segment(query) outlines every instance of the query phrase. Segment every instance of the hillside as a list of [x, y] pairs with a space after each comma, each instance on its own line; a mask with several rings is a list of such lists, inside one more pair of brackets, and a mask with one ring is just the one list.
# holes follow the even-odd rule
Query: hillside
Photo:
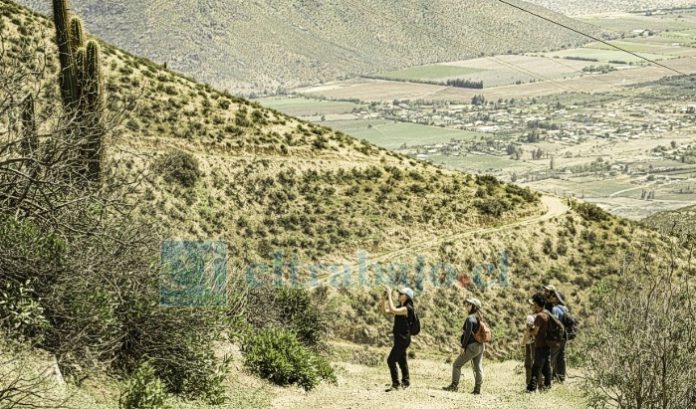
[[673, 211], [667, 211], [658, 213], [643, 220], [642, 223], [651, 228], [667, 234], [673, 234], [679, 236], [684, 236], [696, 233], [696, 205], [684, 207]]
[[[348, 0], [329, 2], [306, 0], [263, 1], [225, 0], [170, 2], [149, 0], [117, 3], [88, 0], [75, 2], [74, 10], [84, 18], [89, 31], [135, 54], [142, 55], [219, 88], [239, 92], [275, 92], [279, 87], [288, 88], [356, 75], [379, 72], [434, 62], [454, 61], [486, 54], [554, 49], [584, 42], [584, 38], [496, 2], [472, 0], [463, 7], [460, 2], [452, 0], [425, 1], [421, 0], [356, 2]], [[544, 15], [578, 28], [591, 31], [596, 29], [527, 3], [522, 3]], [[49, 2], [34, 0], [22, 0], [19, 2], [47, 15]]]
[[[139, 177], [139, 183], [122, 189], [123, 196], [135, 206], [137, 216], [163, 227], [171, 238], [197, 240], [226, 240], [232, 256], [232, 274], [244, 274], [244, 267], [256, 263], [273, 263], [274, 255], [281, 251], [289, 261], [294, 256], [302, 263], [346, 263], [354, 266], [358, 249], [368, 252], [369, 269], [388, 268], [388, 273], [424, 290], [418, 302], [427, 327], [414, 345], [418, 348], [436, 347], [446, 352], [457, 339], [461, 320], [461, 300], [471, 290], [486, 301], [488, 317], [495, 330], [496, 343], [488, 354], [501, 358], [518, 356], [517, 341], [527, 307], [524, 300], [544, 282], [559, 284], [581, 317], [593, 284], [620, 270], [622, 254], [643, 241], [659, 248], [668, 245], [655, 234], [585, 204], [547, 197], [483, 176], [476, 177], [444, 169], [399, 155], [310, 123], [306, 123], [181, 77], [156, 64], [103, 44], [102, 68], [106, 73], [107, 106], [115, 114], [135, 101], [107, 142], [106, 168], [110, 169], [106, 183]], [[332, 293], [324, 309], [335, 317], [329, 321], [332, 338], [384, 346], [389, 340], [389, 324], [376, 311], [380, 293], [378, 283], [372, 282]], [[16, 42], [19, 34], [33, 33], [35, 43], [50, 46], [50, 22], [8, 2], [0, 7], [3, 35]], [[190, 157], [199, 176], [187, 180], [161, 166], [164, 158], [172, 153], [178, 159]], [[44, 113], [57, 95], [54, 59], [39, 108]], [[445, 279], [453, 274], [468, 288], [462, 291]], [[329, 269], [321, 272], [322, 282], [331, 285], [330, 274], [339, 274]], [[12, 47], [4, 58], [18, 58], [17, 47]], [[428, 278], [418, 280], [418, 270]]]

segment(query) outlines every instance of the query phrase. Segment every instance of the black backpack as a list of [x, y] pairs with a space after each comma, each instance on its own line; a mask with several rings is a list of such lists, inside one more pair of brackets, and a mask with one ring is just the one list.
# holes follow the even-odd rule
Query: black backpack
[[415, 310], [415, 308], [413, 308], [413, 318], [409, 320], [409, 332], [411, 336], [414, 336], [419, 334], [421, 329], [420, 321], [418, 316]]
[[577, 326], [578, 322], [570, 313], [570, 312], [566, 310], [561, 321], [564, 327], [566, 332], [567, 340], [572, 340], [576, 338], [577, 334]]
[[554, 315], [547, 311], [543, 311], [549, 318], [546, 330], [546, 338], [548, 342], [557, 343], [562, 342], [566, 340], [566, 331], [562, 322]]

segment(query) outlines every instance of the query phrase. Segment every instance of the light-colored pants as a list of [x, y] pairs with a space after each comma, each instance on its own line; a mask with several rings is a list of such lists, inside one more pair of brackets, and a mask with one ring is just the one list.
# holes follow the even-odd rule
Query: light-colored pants
[[475, 342], [468, 345], [466, 349], [461, 353], [453, 363], [452, 380], [452, 385], [458, 385], [461, 375], [461, 369], [467, 362], [471, 361], [474, 373], [475, 381], [475, 386], [481, 386], [483, 381], [483, 372], [482, 361], [485, 349], [485, 345]]

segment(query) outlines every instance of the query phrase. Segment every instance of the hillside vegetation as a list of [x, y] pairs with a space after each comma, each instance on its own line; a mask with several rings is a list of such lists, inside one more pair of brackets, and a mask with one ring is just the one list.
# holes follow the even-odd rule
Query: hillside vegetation
[[[162, 228], [170, 238], [197, 240], [225, 240], [233, 255], [233, 273], [243, 274], [243, 267], [255, 263], [272, 263], [277, 254], [284, 254], [286, 263], [295, 257], [301, 262], [355, 262], [357, 250], [367, 251], [369, 257], [388, 253], [415, 242], [426, 243], [416, 254], [397, 254], [386, 259], [387, 263], [401, 262], [415, 267], [416, 256], [423, 255], [428, 266], [448, 263], [471, 280], [480, 275], [470, 290], [491, 292], [491, 318], [498, 327], [500, 342], [491, 350], [509, 351], [517, 336], [522, 311], [526, 311], [523, 298], [543, 282], [552, 281], [574, 288], [570, 294], [578, 304], [595, 281], [618, 271], [619, 252], [640, 239], [654, 240], [634, 226], [586, 205], [578, 205], [583, 213], [572, 212], [544, 223], [479, 234], [462, 241], [445, 239], [467, 231], [476, 231], [542, 215], [546, 210], [535, 193], [482, 176], [476, 177], [435, 167], [376, 147], [322, 127], [296, 120], [169, 72], [162, 67], [104, 44], [102, 63], [109, 110], [122, 116], [120, 126], [107, 138], [105, 177], [114, 182], [138, 176], [138, 187], [119, 188], [125, 199], [134, 204], [137, 217]], [[360, 289], [341, 293], [333, 305], [345, 319], [332, 321], [337, 336], [362, 342], [387, 341], [388, 326], [375, 315], [376, 294]], [[457, 337], [461, 291], [449, 286], [424, 292], [423, 308], [435, 321], [421, 338], [426, 344], [448, 345]], [[9, 3], [2, 6], [3, 32], [46, 34], [52, 25], [47, 21]], [[57, 96], [54, 60], [51, 75], [46, 77], [45, 102]], [[509, 282], [499, 286], [501, 255], [506, 252]], [[47, 38], [34, 37], [37, 44], [46, 44]]]
[[684, 236], [696, 234], [696, 205], [692, 206], [688, 206], [672, 211], [661, 212], [647, 218], [642, 221], [646, 226], [667, 234], [672, 234], [678, 236]]
[[[162, 390], [152, 371], [164, 382], [169, 393], [218, 403], [226, 373], [211, 354], [216, 334], [231, 332], [231, 337], [265, 326], [264, 319], [284, 329], [264, 329], [243, 352], [253, 354], [268, 346], [266, 340], [293, 339], [286, 347], [306, 359], [300, 361], [308, 390], [321, 378], [332, 380], [331, 368], [304, 344], [319, 349], [326, 339], [382, 346], [388, 343], [391, 324], [377, 313], [381, 291], [371, 275], [369, 285], [333, 289], [332, 271], [322, 271], [311, 304], [301, 291], [244, 292], [247, 266], [274, 263], [282, 253], [285, 261], [279, 267], [289, 271], [292, 257], [303, 263], [354, 263], [359, 249], [380, 260], [388, 278], [395, 285], [407, 284], [417, 289], [417, 307], [425, 324], [412, 349], [417, 354], [456, 349], [463, 318], [461, 300], [473, 293], [485, 301], [484, 313], [495, 334], [487, 356], [516, 359], [521, 354], [518, 343], [528, 306], [525, 300], [544, 283], [555, 283], [564, 293], [575, 313], [584, 321], [591, 318], [591, 295], [596, 285], [621, 273], [625, 258], [647, 249], [653, 254], [666, 254], [671, 243], [659, 234], [610, 215], [595, 206], [560, 198], [550, 198], [488, 176], [474, 176], [447, 170], [388, 151], [320, 126], [303, 122], [175, 74], [156, 64], [101, 42], [100, 62], [107, 127], [100, 188], [128, 204], [127, 221], [104, 252], [97, 234], [67, 243], [59, 233], [74, 237], [67, 228], [45, 237], [17, 212], [6, 215], [0, 248], [11, 261], [16, 239], [26, 256], [20, 265], [45, 267], [45, 277], [61, 272], [55, 292], [52, 282], [28, 283], [52, 296], [47, 300], [21, 291], [23, 305], [34, 306], [31, 316], [52, 331], [37, 344], [58, 356], [61, 368], [80, 374], [80, 363], [90, 358], [121, 374], [133, 375], [131, 390], [151, 380], [152, 389]], [[157, 250], [131, 242], [129, 225], [154, 229], [160, 239], [225, 240], [230, 255], [227, 274], [241, 284], [229, 290], [244, 299], [235, 310], [252, 329], [221, 324], [219, 311], [158, 308]], [[18, 91], [38, 90], [36, 107], [41, 145], [49, 146], [64, 135], [53, 128], [61, 101], [52, 22], [8, 1], [0, 4], [0, 30], [6, 50], [2, 57], [3, 67], [47, 67], [39, 81], [18, 84]], [[100, 219], [99, 206], [84, 208], [84, 217]], [[109, 347], [100, 355], [74, 345], [93, 345]], [[4, 116], [2, 126], [11, 136], [13, 114]], [[366, 357], [358, 353], [345, 358], [361, 365]], [[258, 373], [264, 373], [265, 356], [258, 352]], [[73, 266], [73, 261], [83, 258], [93, 264]], [[26, 336], [40, 331], [30, 322]], [[56, 298], [66, 310], [52, 308]], [[402, 269], [396, 262], [420, 267]], [[157, 358], [152, 369], [147, 358]], [[576, 353], [573, 363], [583, 360]], [[71, 319], [77, 313], [84, 321]]]
[[[355, 75], [379, 72], [436, 62], [453, 61], [483, 55], [562, 48], [586, 41], [582, 37], [499, 3], [482, 0], [468, 1], [465, 6], [456, 0], [419, 1], [382, 0], [366, 2], [344, 0], [331, 2], [308, 0], [264, 0], [260, 1], [222, 0], [172, 2], [151, 0], [119, 3], [88, 0], [74, 3], [75, 11], [84, 17], [88, 29], [108, 41], [136, 54], [145, 56], [221, 89], [248, 92], [274, 92], [279, 87], [287, 88]], [[591, 31], [596, 29], [531, 4], [519, 2], [544, 15], [579, 28]], [[21, 4], [27, 5], [44, 14], [49, 14], [48, 2], [35, 0], [21, 0]]]

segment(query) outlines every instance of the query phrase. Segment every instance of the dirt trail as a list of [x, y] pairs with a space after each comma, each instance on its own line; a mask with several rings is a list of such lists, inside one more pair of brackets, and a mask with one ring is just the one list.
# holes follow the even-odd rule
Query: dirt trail
[[386, 393], [384, 389], [389, 382], [389, 375], [386, 364], [375, 367], [370, 367], [347, 363], [334, 363], [338, 377], [338, 385], [321, 384], [315, 391], [306, 393], [298, 388], [287, 388], [277, 392], [272, 400], [272, 407], [281, 409], [377, 408], [381, 409], [398, 408], [431, 408], [438, 409], [471, 407], [497, 409], [542, 409], [546, 408], [563, 409], [586, 408], [578, 380], [571, 378], [579, 374], [570, 370], [571, 379], [563, 385], [555, 385], [550, 392], [530, 394], [524, 393], [524, 375], [521, 371], [521, 363], [510, 361], [499, 363], [484, 362], [484, 382], [482, 394], [477, 397], [468, 393], [472, 387], [473, 375], [469, 365], [463, 368], [460, 392], [455, 393], [442, 391], [441, 388], [449, 383], [451, 371], [451, 364], [422, 359], [414, 359], [409, 361], [412, 377], [412, 385], [409, 389]]
[[[502, 225], [465, 231], [465, 232], [449, 235], [442, 236], [435, 239], [430, 239], [412, 243], [397, 250], [375, 255], [370, 255], [369, 260], [369, 264], [380, 262], [384, 263], [405, 256], [417, 254], [421, 254], [447, 241], [456, 241], [477, 234], [484, 234], [498, 232], [519, 227], [542, 222], [564, 214], [570, 210], [569, 206], [565, 204], [563, 199], [555, 196], [546, 195], [541, 198], [542, 203], [546, 208], [545, 213], [541, 215], [523, 219]], [[330, 273], [319, 277], [318, 284], [327, 283], [331, 278]], [[351, 271], [358, 271], [360, 268], [359, 262], [349, 265]]]
[[[483, 234], [497, 232], [517, 227], [541, 222], [565, 214], [569, 209], [562, 199], [554, 196], [542, 196], [541, 201], [548, 210], [542, 215], [529, 218], [498, 226], [486, 228], [477, 229], [451, 235], [438, 237], [437, 239], [418, 242], [394, 251], [370, 257], [370, 262], [381, 262], [409, 254], [416, 254], [436, 247], [442, 243], [448, 241], [456, 241], [477, 234]], [[355, 264], [354, 268], [358, 267]]]

